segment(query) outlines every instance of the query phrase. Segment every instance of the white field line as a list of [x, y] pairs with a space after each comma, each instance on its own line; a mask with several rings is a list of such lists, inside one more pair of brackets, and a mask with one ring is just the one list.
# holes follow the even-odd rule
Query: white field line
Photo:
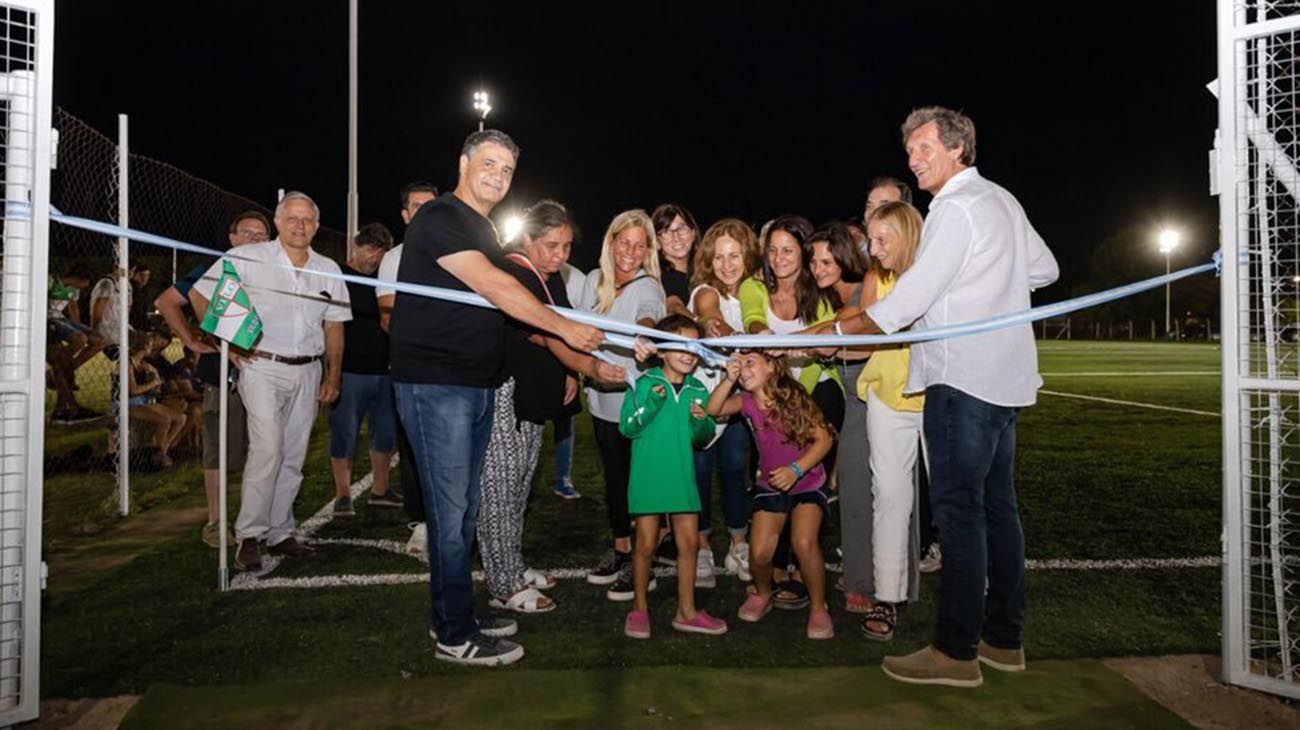
[[1118, 405], [1198, 415], [1209, 416], [1217, 418], [1222, 415], [1218, 412], [1213, 412], [1147, 403], [1114, 399], [1074, 393], [1069, 393], [1040, 389], [1039, 393], [1061, 397]]
[[[414, 584], [426, 583], [428, 579], [428, 572], [363, 575], [352, 574], [295, 578], [268, 578], [240, 582], [230, 587], [234, 590], [302, 589]], [[1184, 558], [1146, 558], [1107, 560], [1087, 560], [1053, 559], [1026, 561], [1026, 569], [1032, 571], [1079, 571], [1211, 568], [1221, 565], [1221, 558], [1214, 556]], [[394, 541], [349, 539], [345, 540], [317, 541], [317, 543], [365, 546], [405, 554], [403, 545], [400, 551], [393, 549]], [[543, 571], [559, 580], [585, 580], [587, 569], [560, 568]], [[654, 572], [657, 577], [670, 577], [676, 574], [675, 569], [670, 567], [656, 567]], [[841, 564], [827, 563], [827, 569], [832, 572], [841, 572]], [[479, 583], [484, 579], [481, 571], [475, 571], [472, 578]], [[727, 571], [715, 567], [716, 574], [729, 575]]]
[[1042, 377], [1166, 377], [1189, 376], [1219, 376], [1221, 371], [1104, 371], [1100, 372], [1041, 372]]

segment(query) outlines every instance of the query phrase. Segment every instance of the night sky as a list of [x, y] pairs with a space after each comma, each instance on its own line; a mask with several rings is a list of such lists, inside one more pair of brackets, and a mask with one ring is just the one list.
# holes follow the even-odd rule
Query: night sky
[[[693, 210], [703, 227], [725, 215], [757, 222], [790, 211], [819, 222], [860, 216], [868, 179], [886, 173], [912, 181], [899, 140], [898, 126], [912, 107], [937, 103], [962, 109], [977, 122], [979, 169], [1016, 195], [1062, 264], [1062, 285], [1045, 299], [1064, 298], [1069, 285], [1087, 278], [1088, 249], [1125, 226], [1173, 223], [1189, 243], [1174, 265], [1200, 263], [1217, 245], [1217, 202], [1207, 194], [1207, 160], [1218, 108], [1204, 86], [1216, 75], [1214, 4], [1208, 0], [1160, 2], [758, 3], [753, 2], [546, 4], [367, 2], [360, 9], [360, 222], [379, 220], [400, 231], [397, 190], [407, 180], [426, 178], [446, 191], [454, 187], [459, 144], [477, 124], [469, 97], [480, 84], [493, 96], [489, 124], [509, 132], [524, 149], [511, 193], [497, 212], [519, 209], [544, 195], [571, 207], [584, 230], [577, 262], [591, 263], [608, 220], [623, 209], [676, 200]], [[131, 151], [152, 156], [271, 206], [278, 187], [303, 189], [318, 199], [325, 225], [341, 229], [346, 221], [347, 1], [306, 2], [128, 3], [57, 2], [55, 102], [113, 137], [118, 111], [131, 114]], [[1153, 243], [1133, 256], [1149, 259], [1152, 274], [1164, 264]]]

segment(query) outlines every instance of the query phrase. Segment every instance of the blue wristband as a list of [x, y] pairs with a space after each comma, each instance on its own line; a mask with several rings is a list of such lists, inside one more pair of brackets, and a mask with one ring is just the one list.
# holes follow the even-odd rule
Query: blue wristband
[[800, 479], [804, 476], [804, 472], [797, 464], [797, 462], [792, 461], [789, 465], [792, 471], [796, 474], [796, 478]]

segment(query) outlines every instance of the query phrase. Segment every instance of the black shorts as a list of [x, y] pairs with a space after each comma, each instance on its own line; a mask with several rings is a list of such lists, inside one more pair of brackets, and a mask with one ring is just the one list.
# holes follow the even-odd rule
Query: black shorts
[[824, 511], [829, 509], [829, 485], [825, 483], [817, 489], [795, 494], [777, 491], [762, 487], [756, 488], [753, 497], [753, 510], [784, 514], [790, 514], [799, 504], [818, 504]]

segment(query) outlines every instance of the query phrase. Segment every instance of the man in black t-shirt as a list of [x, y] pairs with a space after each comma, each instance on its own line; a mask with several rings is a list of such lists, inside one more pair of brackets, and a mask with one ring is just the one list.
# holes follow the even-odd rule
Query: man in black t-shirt
[[475, 619], [471, 559], [478, 507], [481, 470], [491, 428], [495, 390], [501, 383], [506, 350], [504, 313], [526, 324], [554, 333], [576, 350], [591, 351], [604, 339], [597, 329], [571, 322], [549, 309], [501, 267], [504, 259], [494, 226], [487, 217], [509, 190], [519, 151], [508, 135], [494, 129], [471, 134], [462, 146], [456, 190], [422, 206], [409, 226], [397, 279], [403, 282], [481, 294], [498, 309], [489, 309], [397, 292], [390, 326], [391, 368], [399, 415], [410, 438], [421, 475], [427, 521], [433, 629], [436, 659], [462, 664], [492, 666], [512, 663], [523, 656], [523, 647], [501, 638], [518, 630], [514, 621], [479, 622]]
[[[402, 496], [389, 489], [390, 462], [395, 448], [396, 417], [389, 374], [389, 345], [387, 333], [380, 327], [380, 311], [374, 287], [348, 281], [346, 285], [352, 306], [353, 320], [344, 323], [344, 349], [340, 395], [330, 410], [330, 459], [336, 490], [333, 514], [342, 516], [354, 514], [350, 489], [354, 453], [362, 419], [369, 424], [369, 452], [373, 478], [369, 505], [373, 507], [402, 507]], [[355, 237], [351, 258], [340, 268], [344, 274], [362, 277], [375, 277], [382, 258], [393, 245], [392, 234], [380, 223], [371, 223], [361, 228]]]

